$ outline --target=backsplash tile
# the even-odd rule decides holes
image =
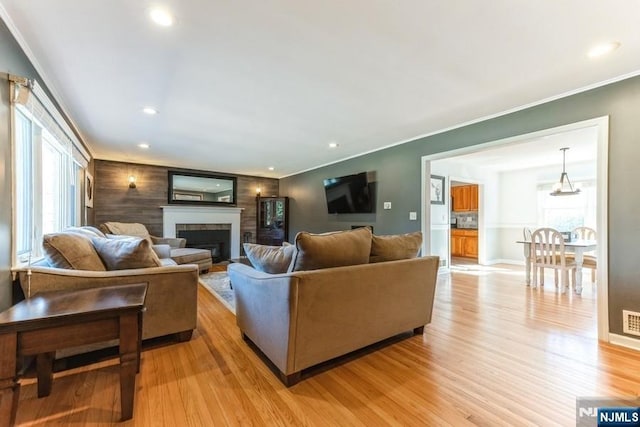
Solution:
[[[451,212],[452,221],[452,225],[455,221],[457,228],[473,228],[478,229],[478,216],[477,212],[471,212],[459,213]]]

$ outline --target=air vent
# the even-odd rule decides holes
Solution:
[[[633,335],[640,336],[640,313],[627,310],[623,310],[623,332],[629,334]]]
[[[440,259],[439,264],[440,267],[446,267],[447,263],[447,260],[443,259]]]

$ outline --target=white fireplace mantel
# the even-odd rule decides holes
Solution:
[[[164,237],[176,237],[176,224],[231,224],[231,245],[230,250],[232,259],[240,257],[240,219],[243,208],[204,206],[189,206],[160,206],[163,210],[163,233]]]

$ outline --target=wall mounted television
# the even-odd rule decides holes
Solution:
[[[367,173],[363,172],[357,174],[333,178],[323,180],[328,210],[329,214],[338,213],[372,213],[374,206],[372,188],[367,179]]]

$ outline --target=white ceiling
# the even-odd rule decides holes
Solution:
[[[97,158],[264,176],[280,177],[574,91],[640,72],[640,0],[488,1],[361,0],[341,1],[254,0],[214,2],[203,0],[177,1],[0,0],[0,12],[88,143]],[[161,29],[147,18],[150,7],[161,3],[176,15],[177,25]],[[585,52],[597,42],[619,40],[621,47],[605,58],[589,59]],[[161,112],[152,118],[139,112],[145,105],[153,105]],[[152,147],[145,151],[136,146],[143,141]],[[337,149],[327,148],[330,141],[340,143]]]
[[[566,165],[589,162],[595,165],[597,157],[598,127],[592,126],[564,132],[548,135],[543,137],[525,140],[495,147],[480,149],[479,151],[447,158],[447,162],[473,165],[476,168],[497,172],[535,168],[557,165],[562,165],[563,157],[560,149],[564,147],[569,148],[566,152]]]

